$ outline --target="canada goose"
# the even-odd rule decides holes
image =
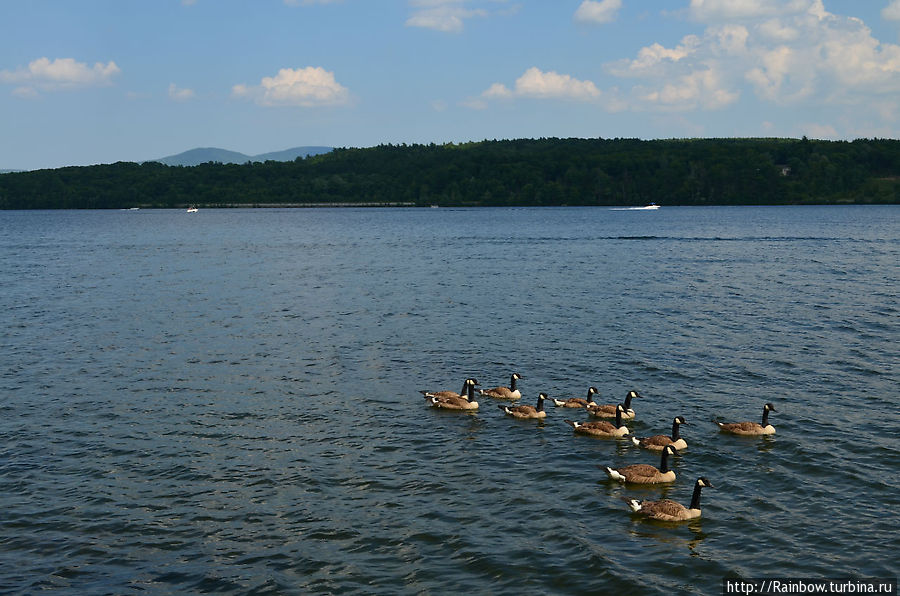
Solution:
[[[420,390],[419,392],[426,398],[439,397],[437,398],[458,397],[466,398],[468,392],[468,388],[470,383],[478,384],[476,380],[471,378],[466,378],[461,390],[459,393],[447,390],[439,391],[432,391]]]
[[[499,405],[498,407],[508,415],[521,419],[528,419],[545,418],[546,414],[544,407],[544,402],[547,397],[547,393],[540,393],[538,397],[536,406],[523,405],[513,406],[507,406]]]
[[[592,395],[597,394],[598,390],[592,386],[588,389],[586,398],[570,398],[563,400],[552,399],[556,407],[576,408],[583,408],[594,404],[592,397]]]
[[[661,460],[659,468],[646,464],[640,464],[630,465],[614,469],[609,467],[603,467],[610,478],[622,482],[641,484],[655,484],[672,482],[676,479],[675,472],[668,469],[668,457],[677,453],[676,448],[671,445],[666,445],[662,451]]]
[[[612,404],[596,404],[587,406],[588,412],[593,416],[601,418],[613,418],[616,414],[616,405]],[[633,390],[627,393],[624,403],[625,412],[622,414],[623,419],[634,419],[635,413],[631,406],[632,399],[637,398],[643,398],[640,394]]]
[[[697,518],[701,516],[700,504],[701,488],[714,486],[704,477],[700,477],[696,482],[689,507],[685,507],[677,502],[666,499],[658,501],[642,501],[635,499],[624,499],[634,513],[653,519],[661,521],[683,521]]]
[[[565,420],[566,423],[573,427],[574,431],[577,433],[600,437],[620,437],[628,434],[629,432],[622,422],[622,414],[625,408],[620,404],[618,407],[616,419],[614,424],[607,421],[598,421],[582,423],[569,420]]]
[[[740,435],[766,435],[775,434],[775,428],[768,423],[768,416],[770,411],[774,412],[777,411],[772,403],[767,403],[764,405],[761,425],[754,422],[722,423],[714,420],[721,430],[727,432]]]
[[[469,379],[467,385],[467,397],[452,396],[448,397],[442,397],[432,396],[429,398],[432,406],[440,409],[463,410],[473,410],[478,409],[479,405],[474,399],[474,387],[479,383],[474,379]]]
[[[521,393],[517,388],[516,384],[518,380],[522,378],[518,373],[514,373],[511,375],[509,387],[502,386],[489,389],[485,389],[479,390],[480,395],[500,399],[517,400],[521,398]]]
[[[682,416],[678,416],[673,419],[672,433],[671,436],[661,435],[657,435],[639,439],[632,436],[632,442],[638,446],[653,450],[662,450],[665,446],[670,445],[674,446],[678,450],[683,450],[687,448],[687,444],[685,440],[679,436],[679,428],[681,424],[686,424],[685,420]]]

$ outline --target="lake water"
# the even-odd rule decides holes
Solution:
[[[4,367],[0,388],[0,593],[31,593],[51,589],[74,594],[223,593],[449,594],[722,593],[722,577],[896,577],[900,568],[900,372],[900,206],[663,208],[658,211],[618,211],[605,208],[491,209],[345,209],[64,212],[0,212],[0,353]],[[458,389],[469,375],[488,387],[507,383],[513,370],[522,374],[523,403],[533,404],[541,390],[553,397],[582,397],[595,384],[603,403],[617,403],[632,388],[642,393],[631,428],[637,436],[669,432],[673,416],[684,415],[688,449],[673,459],[678,480],[668,487],[634,488],[607,481],[598,464],[657,463],[659,458],[626,442],[575,436],[564,418],[587,419],[580,411],[550,408],[545,422],[510,420],[485,397],[477,414],[426,408],[418,389]],[[669,498],[688,504],[695,479],[703,474],[715,485],[703,491],[703,518],[683,524],[656,524],[632,516],[620,498]],[[720,434],[711,419],[758,421],[766,401],[776,404],[774,437],[744,438]]]

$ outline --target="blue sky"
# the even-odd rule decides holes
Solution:
[[[619,137],[660,138],[762,136],[827,138],[900,137],[900,0],[177,0],[0,0],[0,168],[28,169],[154,159],[196,147],[212,146],[253,154],[306,145],[363,147],[386,143],[438,143],[490,139],[550,137]]]

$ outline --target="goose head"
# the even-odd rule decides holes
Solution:
[[[622,419],[626,409],[623,404],[618,404],[616,407],[615,426],[618,428],[625,426]]]
[[[640,398],[644,397],[634,390],[630,390],[627,394],[625,399],[624,404],[627,409],[631,407],[631,400],[635,398]]]

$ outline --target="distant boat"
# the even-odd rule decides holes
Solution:
[[[629,210],[627,211],[636,210],[656,210],[660,208],[658,204],[652,203],[648,204],[648,205],[640,207],[631,207],[613,208],[613,210]]]
[[[194,206],[189,206],[186,212],[189,213],[194,213],[198,212],[198,208]]]

